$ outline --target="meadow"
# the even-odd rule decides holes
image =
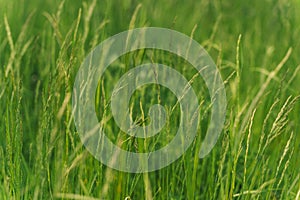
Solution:
[[[300,200],[300,116],[300,0],[251,0],[237,1],[204,0],[196,1],[162,0],[158,1],[114,0],[54,1],[22,0],[16,1],[0,0],[0,177],[0,200],[21,199],[27,200],[46,199],[121,199],[126,200],[149,199],[295,199]],[[136,152],[143,152],[163,147],[170,142],[177,130],[180,113],[175,96],[166,88],[155,85],[144,86],[135,92],[130,101],[131,117],[142,126],[148,123],[147,114],[150,106],[158,103],[165,107],[168,112],[166,125],[160,134],[148,139],[136,139],[121,131],[112,117],[109,105],[113,87],[124,74],[135,66],[145,63],[158,62],[172,67],[192,81],[192,85],[201,104],[199,126],[196,139],[184,154],[177,160],[168,166],[154,172],[142,173],[129,173],[117,171],[104,165],[92,156],[82,144],[72,116],[72,93],[76,74],[85,57],[100,43],[111,36],[126,30],[141,27],[162,27],[178,31],[191,37],[202,45],[216,63],[225,85],[227,100],[226,121],[221,135],[212,151],[206,157],[199,159],[199,146],[208,128],[211,104],[208,92],[204,82],[195,69],[181,58],[168,52],[148,49],[128,53],[113,63],[99,80],[95,105],[98,119],[103,123],[103,128],[110,139],[125,150]]]

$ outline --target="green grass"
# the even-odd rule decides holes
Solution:
[[[235,1],[180,1],[176,0],[146,1],[121,0],[111,1],[56,1],[44,0],[16,1],[0,0],[0,182],[0,199],[175,199],[300,199],[300,134],[299,74],[300,64],[300,4],[299,0]],[[197,138],[185,154],[169,166],[155,172],[140,174],[132,174],[115,171],[101,164],[82,145],[72,117],[71,94],[76,73],[86,55],[98,44],[105,39],[122,31],[143,26],[155,26],[173,29],[191,36],[208,51],[217,65],[225,82],[228,103],[225,127],[213,151],[203,159],[198,159],[199,145],[205,134],[209,121],[209,96],[203,80],[199,76],[194,79],[193,86],[201,104],[201,120]],[[122,148],[138,152],[166,145],[176,132],[180,115],[178,107],[168,117],[167,124],[160,135],[146,140],[132,138],[121,132],[111,117],[111,111],[102,105],[109,106],[113,86],[125,72],[142,63],[159,62],[173,67],[190,80],[198,73],[189,65],[175,55],[160,51],[147,50],[127,54],[114,63],[105,73],[99,84],[97,100],[94,104],[100,109],[96,112],[100,120],[104,120],[106,133],[110,139],[116,143],[123,141]],[[132,117],[140,122],[147,121],[146,115],[150,106],[159,102],[169,111],[176,102],[175,98],[167,88],[150,85],[136,91],[131,100]]]

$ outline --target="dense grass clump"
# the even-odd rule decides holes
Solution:
[[[0,199],[169,199],[300,199],[300,134],[299,72],[300,66],[300,4],[298,0],[238,1],[172,1],[168,0],[152,1],[116,0],[54,1],[46,0],[14,1],[0,0],[0,185]],[[201,104],[198,137],[185,154],[172,164],[158,171],[141,174],[132,174],[115,171],[103,165],[88,152],[81,142],[73,121],[71,99],[75,76],[85,56],[98,44],[106,38],[125,30],[149,26],[155,26],[173,29],[191,36],[205,48],[218,66],[226,87],[228,106],[225,126],[222,134],[212,152],[203,159],[198,159],[199,147],[209,125],[210,105],[208,92],[203,80],[191,66],[180,58],[167,52],[147,49],[126,54],[113,63],[100,80],[95,104],[99,121],[104,122],[104,128],[107,135],[114,143],[127,150],[141,152],[166,146],[177,131],[180,113],[175,96],[166,88],[154,84],[140,88],[132,95],[130,106],[133,119],[142,125],[148,123],[147,114],[150,106],[158,103],[164,106],[168,112],[167,123],[160,135],[144,140],[130,137],[121,131],[113,120],[110,108],[110,98],[113,87],[122,75],[135,66],[145,63],[157,62],[173,67],[191,81]]]

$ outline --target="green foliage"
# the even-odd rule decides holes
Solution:
[[[299,124],[300,46],[300,3],[296,0],[194,1],[165,0],[155,1],[142,1],[126,0],[104,1],[89,0],[81,1],[54,1],[46,0],[14,1],[0,0],[0,178],[0,199],[264,199],[300,199],[300,162],[298,158],[300,150]],[[71,94],[76,73],[85,56],[98,44],[106,38],[125,30],[145,26],[157,26],[173,29],[191,36],[205,48],[215,61],[225,82],[228,101],[226,124],[222,134],[212,152],[203,159],[198,159],[199,146],[209,123],[209,97],[203,81],[188,63],[167,52],[148,50],[129,53],[113,63],[99,83],[95,105],[100,109],[96,111],[100,121],[104,122],[104,129],[109,138],[124,149],[138,152],[161,147],[167,144],[176,132],[180,111],[171,92],[162,87],[152,86],[140,88],[132,95],[130,108],[133,114],[133,118],[141,124],[147,124],[147,114],[150,105],[161,103],[169,113],[167,123],[160,136],[156,136],[147,140],[135,139],[121,132],[111,117],[110,104],[110,97],[112,89],[122,75],[131,68],[142,63],[159,62],[173,67],[185,76],[189,80],[193,79],[193,86],[201,103],[201,121],[197,139],[183,156],[169,166],[155,172],[140,174],[131,174],[119,172],[108,168],[92,157],[82,144],[72,118]]]

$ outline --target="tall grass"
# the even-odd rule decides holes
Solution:
[[[80,2],[68,1],[10,1],[0,0],[0,104],[1,108],[0,125],[0,199],[217,199],[300,199],[300,167],[299,111],[300,27],[299,2],[295,0],[245,1],[155,1],[101,1],[91,0]],[[155,172],[140,174],[118,172],[103,165],[90,154],[81,143],[73,121],[71,102],[72,89],[76,73],[85,56],[101,41],[121,31],[143,26],[157,26],[174,29],[191,36],[204,46],[217,64],[225,83],[228,100],[228,104],[225,128],[212,152],[203,159],[198,159],[199,146],[209,124],[210,106],[208,93],[203,80],[191,66],[175,55],[160,51],[147,50],[129,53],[113,63],[99,82],[96,101],[97,114],[109,138],[124,149],[139,152],[164,146],[171,140],[178,127],[180,114],[174,95],[167,88],[150,85],[137,90],[131,99],[130,108],[133,118],[142,125],[147,123],[148,108],[155,103],[163,104],[168,112],[168,120],[161,134],[146,140],[130,137],[121,131],[114,122],[110,109],[110,97],[114,85],[125,72],[142,63],[159,62],[173,67],[191,81],[201,104],[199,128],[197,138],[185,154],[169,166]]]

